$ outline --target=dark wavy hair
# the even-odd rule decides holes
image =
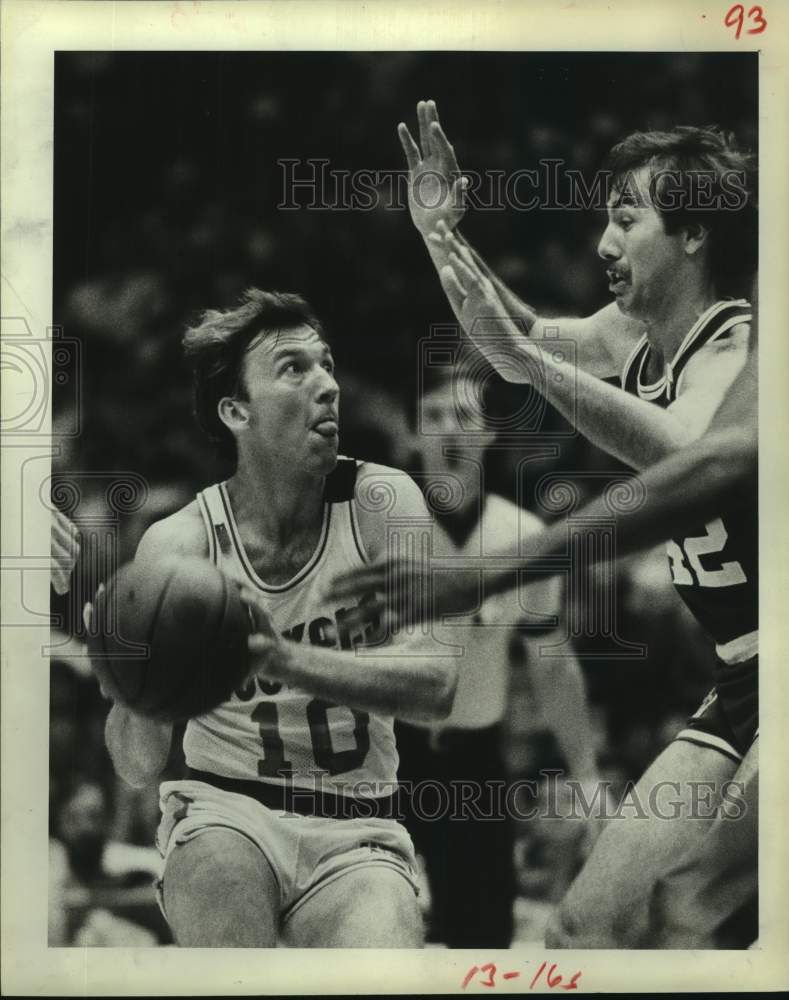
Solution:
[[[612,148],[606,159],[605,168],[610,172],[613,190],[621,191],[628,183],[628,176],[646,166],[649,173],[649,193],[668,233],[676,233],[680,228],[699,223],[709,229],[708,254],[709,275],[720,296],[747,297],[757,268],[758,255],[757,200],[757,174],[755,157],[738,148],[734,135],[715,127],[678,126],[668,131],[634,132]]]
[[[260,334],[275,334],[305,326],[311,327],[322,340],[327,341],[324,329],[308,302],[298,294],[249,288],[243,295],[239,305],[226,311],[208,310],[203,313],[198,324],[186,330],[182,343],[185,357],[192,370],[195,415],[199,424],[216,446],[221,458],[236,461],[235,439],[218,415],[218,403],[225,396],[246,399],[246,390],[242,377],[244,356],[251,342]]]

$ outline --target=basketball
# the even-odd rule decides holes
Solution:
[[[109,696],[143,715],[162,721],[176,722],[205,713],[227,699],[249,670],[247,642],[250,631],[250,620],[235,583],[207,560],[195,558],[171,558],[158,561],[136,561],[120,568],[97,598],[88,646],[93,667]]]

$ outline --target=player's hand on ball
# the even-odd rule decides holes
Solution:
[[[405,123],[398,124],[398,135],[409,167],[409,206],[412,219],[417,229],[426,237],[441,220],[451,229],[459,223],[466,210],[465,193],[468,181],[461,176],[454,150],[439,123],[435,101],[421,101],[417,104],[420,144],[416,143]]]
[[[105,586],[102,582],[98,587],[94,602],[86,602],[83,608],[82,616],[85,629],[89,636],[95,629],[96,617],[96,612],[95,605],[104,598]],[[105,699],[112,700],[105,681],[102,675],[102,665],[100,661],[91,658],[90,660],[92,669],[100,688],[100,692]]]
[[[68,592],[70,585],[70,577],[80,552],[79,531],[69,518],[55,508],[52,512],[51,527],[51,583],[57,594],[64,594]]]
[[[241,598],[251,617],[253,629],[248,641],[250,674],[276,679],[280,679],[284,671],[286,659],[284,642],[273,630],[268,615],[258,594],[246,586],[241,586]]]

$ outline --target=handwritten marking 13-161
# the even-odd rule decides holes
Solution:
[[[582,971],[576,971],[568,981],[564,982],[562,975],[556,972],[557,966],[554,962],[546,969],[548,965],[547,961],[543,961],[531,981],[529,989],[534,989],[545,971],[545,982],[550,989],[575,990]],[[477,978],[477,984],[487,988],[497,987],[496,977],[498,973],[497,966],[493,963],[487,963],[481,966],[474,965],[468,971],[462,982],[462,988],[466,989],[478,974],[485,974],[483,978]],[[521,976],[520,971],[508,971],[501,974],[501,979],[508,980]]]

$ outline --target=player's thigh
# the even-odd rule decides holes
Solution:
[[[296,909],[283,928],[283,940],[292,947],[419,948],[423,943],[423,923],[414,888],[407,879],[392,867],[370,865],[349,870],[320,888]]]
[[[713,821],[712,812],[721,800],[725,783],[731,780],[737,766],[734,761],[713,749],[675,740],[660,754],[636,785],[633,793],[624,800],[630,804],[607,823],[584,866],[569,889],[549,927],[546,942],[550,947],[599,947],[632,946],[645,935],[647,924],[647,903],[650,890],[659,876],[669,868],[677,857],[697,844],[706,836]]]
[[[246,837],[231,829],[211,828],[174,847],[167,860],[162,881],[163,905],[177,944],[186,947],[276,947],[279,918],[279,887],[271,867],[261,850]]]

